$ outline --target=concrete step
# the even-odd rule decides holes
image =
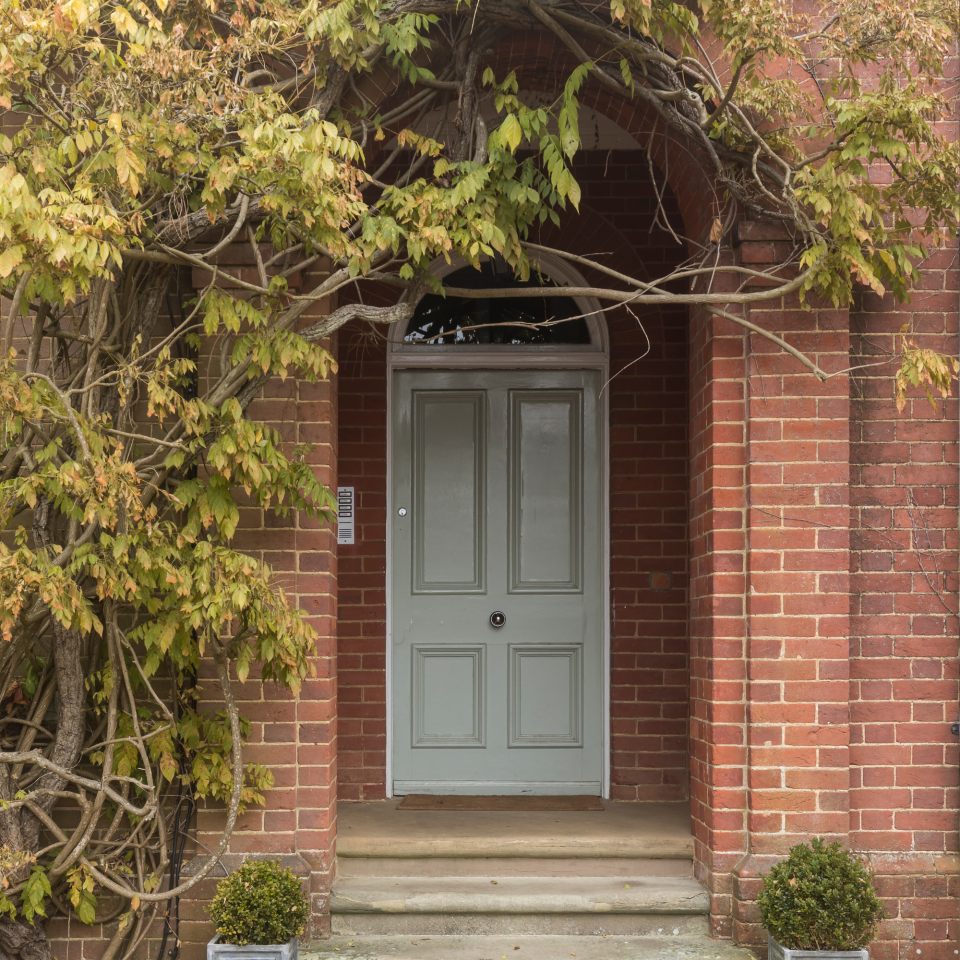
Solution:
[[[339,879],[334,883],[331,898],[331,912],[341,913],[553,913],[702,914],[709,910],[709,898],[702,886],[692,878],[640,877],[622,883],[619,878],[550,877],[460,877],[420,878],[416,877]]]
[[[755,955],[745,948],[703,937],[549,936],[498,936],[438,936],[413,939],[409,936],[392,936],[336,937],[300,949],[300,960],[566,960],[571,957],[577,960],[756,960]]]
[[[337,878],[330,897],[333,933],[349,935],[405,934],[430,935],[504,934],[509,935],[578,935],[689,936],[706,934],[709,897],[692,877],[548,877],[419,877]]]
[[[438,857],[403,858],[345,857],[341,855],[338,859],[337,874],[339,878],[413,877],[541,877],[547,875],[557,877],[596,877],[625,878],[647,876],[674,877],[693,877],[693,861],[688,859],[598,858],[563,858],[549,859],[513,857],[490,858]]]

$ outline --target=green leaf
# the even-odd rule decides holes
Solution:
[[[32,925],[36,916],[46,917],[45,906],[45,898],[51,896],[51,888],[49,880],[43,866],[37,865],[33,869],[29,878],[24,884],[21,893],[22,903],[21,912],[23,917]]]

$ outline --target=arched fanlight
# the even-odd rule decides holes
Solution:
[[[495,297],[471,299],[430,294],[423,298],[406,328],[403,342],[436,345],[590,345],[590,330],[579,305],[572,297]],[[479,270],[471,266],[462,267],[443,277],[444,286],[474,289],[532,288],[558,285],[547,276],[534,274],[529,281],[518,281],[508,266],[500,258],[483,261]]]

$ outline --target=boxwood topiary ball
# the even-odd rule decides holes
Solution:
[[[763,880],[763,886],[757,901],[765,928],[785,948],[797,950],[850,951],[864,948],[873,938],[878,923],[886,915],[873,886],[873,875],[860,860],[835,842],[827,845],[817,837],[810,845],[798,844],[792,848],[788,857],[776,865]]]
[[[237,871],[220,881],[209,911],[210,915],[223,942],[235,945],[258,945],[283,944],[302,933],[309,915],[309,905],[300,880],[289,868],[283,868],[278,860],[249,860],[243,863]]]

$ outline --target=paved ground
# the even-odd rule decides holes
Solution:
[[[665,939],[650,937],[573,937],[551,936],[515,937],[469,937],[441,936],[416,938],[410,937],[385,936],[381,937],[333,938],[300,950],[300,960],[757,960],[750,951],[725,942],[696,937]]]

